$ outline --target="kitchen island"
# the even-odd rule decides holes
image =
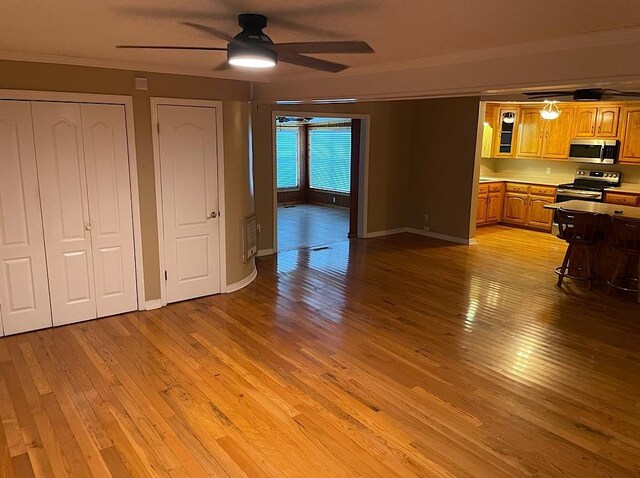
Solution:
[[[594,280],[605,282],[614,278],[615,272],[623,254],[614,247],[611,227],[611,218],[616,216],[640,220],[640,207],[576,200],[571,200],[548,205],[544,208],[555,210],[562,208],[567,211],[593,213],[601,216],[599,228],[602,239],[594,247],[591,268]],[[628,264],[630,269],[625,273],[625,277],[636,277],[640,279],[640,268],[637,264]],[[587,257],[573,257],[574,267],[579,267],[583,272],[586,268],[582,266]],[[637,299],[640,303],[640,293]]]

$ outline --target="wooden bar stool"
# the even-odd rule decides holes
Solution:
[[[564,278],[568,277],[572,279],[586,279],[590,290],[592,286],[591,261],[591,248],[603,238],[600,228],[601,220],[600,216],[596,214],[583,212],[573,212],[561,208],[556,211],[556,217],[559,229],[558,236],[569,244],[562,265],[554,270],[558,275],[557,287],[561,287]],[[577,277],[576,272],[584,272],[585,277]],[[579,260],[581,254],[584,258],[583,263]]]
[[[621,259],[617,265],[612,277],[608,282],[609,288],[608,292],[611,293],[612,288],[633,292],[638,294],[638,302],[640,302],[640,289],[639,285],[640,275],[640,220],[614,216],[612,219],[612,231],[615,247],[621,254]],[[619,277],[625,263],[629,267],[637,267],[634,277]],[[623,283],[636,282],[636,288],[631,288],[620,285],[621,281]]]

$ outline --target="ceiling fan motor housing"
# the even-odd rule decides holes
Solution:
[[[242,14],[238,16],[238,24],[244,29],[240,33],[236,35],[228,45],[227,50],[228,59],[243,57],[253,57],[257,53],[260,57],[271,60],[277,64],[277,53],[272,49],[268,47],[274,44],[270,37],[261,30],[267,26],[267,20],[266,16],[258,14]]]

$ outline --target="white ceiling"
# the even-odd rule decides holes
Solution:
[[[190,21],[209,25],[232,35],[239,31],[235,16],[240,13],[263,13],[269,17],[270,25],[265,31],[275,42],[341,40],[366,40],[377,52],[371,55],[319,55],[319,57],[346,63],[355,68],[339,75],[351,74],[361,69],[384,70],[384,65],[395,62],[420,59],[506,45],[558,38],[569,38],[573,35],[634,27],[640,25],[640,0],[534,0],[527,2],[512,0],[282,0],[274,1],[230,0],[2,0],[0,7],[0,58],[78,64],[274,81],[288,79],[294,75],[310,72],[302,67],[281,64],[266,77],[252,75],[243,70],[224,72],[213,71],[225,58],[225,53],[118,50],[116,44],[152,44],[226,46],[224,42],[182,25],[179,21]],[[313,74],[324,78],[327,74],[318,72]]]

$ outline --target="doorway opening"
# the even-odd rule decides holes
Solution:
[[[275,147],[277,202],[277,215],[276,220],[279,251],[283,251],[320,246],[345,240],[350,237],[357,237],[358,215],[358,195],[360,151],[362,120],[344,117],[275,116]]]

